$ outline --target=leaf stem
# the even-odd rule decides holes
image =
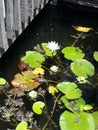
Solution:
[[[56,98],[52,109],[51,114],[48,119],[44,126],[43,126],[42,130],[46,130],[45,129],[50,121],[51,121],[52,116],[53,116],[56,105],[58,100],[60,96],[60,93]]]
[[[78,40],[82,37],[83,33],[84,32],[80,33],[79,35],[75,40],[72,45],[73,46],[75,46]]]

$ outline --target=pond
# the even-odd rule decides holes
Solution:
[[[3,89],[1,93],[0,104],[1,109],[0,110],[1,114],[0,115],[0,120],[1,118],[0,125],[2,130],[11,130],[15,129],[17,124],[22,121],[28,121],[29,128],[33,130],[60,130],[59,123],[59,118],[62,113],[65,109],[60,100],[57,100],[64,94],[57,91],[63,91],[59,88],[62,82],[70,84],[74,82],[75,87],[71,87],[75,89],[77,88],[76,83],[79,85],[78,97],[79,96],[81,95],[80,88],[83,93],[83,97],[87,104],[91,104],[86,110],[90,112],[97,110],[98,112],[98,73],[97,75],[98,69],[98,62],[93,58],[93,54],[95,51],[98,52],[98,17],[88,12],[79,11],[68,8],[64,10],[58,9],[58,7],[54,7],[48,4],[40,13],[24,32],[17,39],[14,43],[2,57],[0,60],[0,77],[3,77],[10,84],[7,84],[7,90]],[[54,53],[49,52],[50,56],[48,59],[45,53],[46,63],[43,63],[42,70],[38,70],[42,74],[37,74],[34,78],[34,83],[35,87],[33,92],[36,91],[38,96],[37,99],[31,99],[30,94],[31,88],[24,91],[25,87],[17,90],[17,85],[20,81],[15,77],[27,76],[24,78],[28,78],[31,74],[32,67],[27,65],[20,61],[20,59],[27,63],[23,58],[26,54],[26,52],[31,51],[35,49],[36,53],[45,51],[46,43],[54,43],[57,47],[58,53],[57,57]],[[83,56],[85,53],[84,59],[90,60],[90,65],[87,61],[88,67],[91,65],[92,69],[94,64],[96,74],[91,74],[90,78],[87,75],[86,79],[82,79],[83,82],[78,84],[76,80],[77,74],[74,75],[70,70],[70,66],[71,60],[68,60],[63,57],[63,54],[60,54],[59,49],[63,50],[62,49],[69,46],[74,48],[75,50],[74,46],[77,47],[76,52],[74,53],[83,51]],[[42,106],[39,107],[43,108],[44,113],[42,114],[38,111],[34,113],[32,109],[32,104],[36,103],[36,100],[41,102],[37,102]],[[76,27],[86,27],[90,29],[87,33],[79,31],[77,31]],[[74,100],[74,99],[70,94],[70,98],[66,93],[68,99],[67,103],[69,103],[69,99],[70,101],[71,106]],[[43,55],[36,54],[38,60],[39,59],[43,59],[44,62]],[[66,110],[69,109],[68,113],[70,116],[69,111],[73,111],[71,107],[66,106]],[[87,84],[82,83],[88,78]],[[49,70],[54,65],[55,70]],[[77,123],[80,117],[75,117]],[[93,123],[92,126],[87,126],[92,128],[88,130],[93,130]],[[9,91],[13,89],[13,85],[15,87],[15,91]],[[40,47],[43,42],[43,51]],[[28,69],[29,74],[25,73]],[[39,109],[35,105],[35,109]],[[34,92],[33,95],[37,95]],[[92,109],[92,103],[94,108]],[[18,115],[15,118],[14,115]],[[83,99],[83,104],[85,104]],[[91,120],[93,118],[89,117]],[[57,88],[54,87],[57,85]],[[79,97],[74,98],[76,99]],[[25,71],[22,70],[25,69]],[[35,56],[35,51],[34,54]],[[61,126],[62,128],[62,123]]]

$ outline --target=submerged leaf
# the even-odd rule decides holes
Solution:
[[[71,46],[67,46],[69,47],[66,47],[62,49],[62,53],[63,53],[65,58],[69,60],[72,60],[73,61],[77,59],[82,59],[85,55],[82,51],[81,49]]]
[[[27,64],[32,68],[37,68],[43,66],[41,65],[45,60],[45,59],[44,55],[36,51],[27,51],[26,53],[26,57],[25,55],[21,60],[25,63]]]
[[[88,27],[76,26],[72,26],[74,29],[80,32],[82,32],[86,33],[95,29]]]
[[[42,109],[44,108],[45,104],[45,103],[41,101],[38,101],[34,103],[32,107],[32,109],[36,114],[41,115],[42,113]]]
[[[98,62],[98,51],[95,51],[93,55],[94,59]]]
[[[18,88],[14,88],[12,89],[8,92],[8,93],[15,96],[20,97],[25,95],[24,91],[22,89]]]
[[[20,73],[17,73],[14,78],[11,82],[14,87],[17,88],[21,88],[29,90],[36,88],[40,85],[40,83],[35,81],[34,79],[39,77],[39,75],[34,75],[32,71],[28,70],[29,71],[24,71]]]
[[[93,76],[95,72],[95,68],[94,68],[93,64],[92,64],[88,61],[84,59],[79,59],[75,60],[75,61],[71,63],[70,67],[72,71],[75,75],[79,77],[83,77],[88,78],[88,76]]]

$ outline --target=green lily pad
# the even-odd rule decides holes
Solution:
[[[5,85],[6,84],[6,80],[4,78],[0,78],[0,85]]]
[[[95,51],[93,55],[94,59],[98,62],[98,51]]]
[[[75,61],[71,63],[70,67],[72,71],[75,75],[79,77],[83,77],[88,78],[88,76],[93,76],[95,72],[95,68],[94,68],[93,64],[92,64],[88,61],[84,59],[79,59],[75,60]]]
[[[98,130],[98,111],[94,112],[91,114],[93,117],[95,123],[95,127],[96,129],[94,130]]]
[[[26,122],[21,122],[17,125],[16,130],[30,130],[26,128],[29,126],[28,125],[28,123]]]
[[[82,94],[81,90],[77,88],[78,89],[76,89],[71,92],[66,93],[66,98],[69,99],[77,99],[81,97],[82,95]]]
[[[85,55],[82,51],[81,49],[75,47],[69,46],[67,47],[66,47],[62,49],[62,53],[63,53],[65,58],[69,60],[72,60],[73,61],[77,59],[82,59]]]
[[[26,56],[25,56],[21,59],[24,63],[28,64],[31,68],[37,68],[43,66],[41,65],[45,60],[45,59],[44,55],[36,51],[26,51]]]
[[[57,87],[61,92],[65,94],[69,92],[71,92],[77,88],[78,87],[75,83],[71,82],[62,82],[58,84]]]
[[[89,114],[88,113],[78,114],[73,113],[66,111],[62,114],[61,113],[60,120],[59,121],[61,130],[95,130],[95,125],[93,117]]]
[[[36,114],[41,115],[42,113],[42,109],[44,108],[45,104],[45,103],[41,101],[39,101],[35,102],[32,106],[32,109]]]
[[[62,82],[58,84],[57,87],[62,93],[64,93],[67,99],[76,99],[81,97],[82,93],[80,89],[78,88],[76,87],[78,87],[75,83],[69,82]]]

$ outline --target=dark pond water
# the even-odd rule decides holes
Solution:
[[[58,10],[58,8],[50,6],[48,6],[43,10],[41,12],[30,25],[22,34],[14,43],[3,56],[0,60],[0,77],[2,77],[4,78],[10,83],[14,76],[18,71],[18,67],[17,67],[19,60],[20,56],[25,54],[25,51],[30,50],[32,50],[34,45],[48,42],[49,41],[54,41],[58,42],[61,46],[65,46],[72,45],[75,39],[74,36],[78,35],[77,34],[77,33],[72,27],[72,25],[80,26],[91,27],[95,30],[91,32],[86,34],[85,33],[85,37],[78,41],[76,45],[77,46],[81,47],[84,52],[88,55],[90,55],[89,52],[98,51],[98,16],[97,18],[96,14],[92,14],[88,12],[84,12],[75,10],[68,9],[64,10],[66,11]],[[8,124],[1,121],[0,124],[0,129],[3,130],[7,130],[8,127],[9,129],[9,125]],[[0,98],[0,103],[2,102],[3,98]],[[97,62],[95,65],[98,66]]]

